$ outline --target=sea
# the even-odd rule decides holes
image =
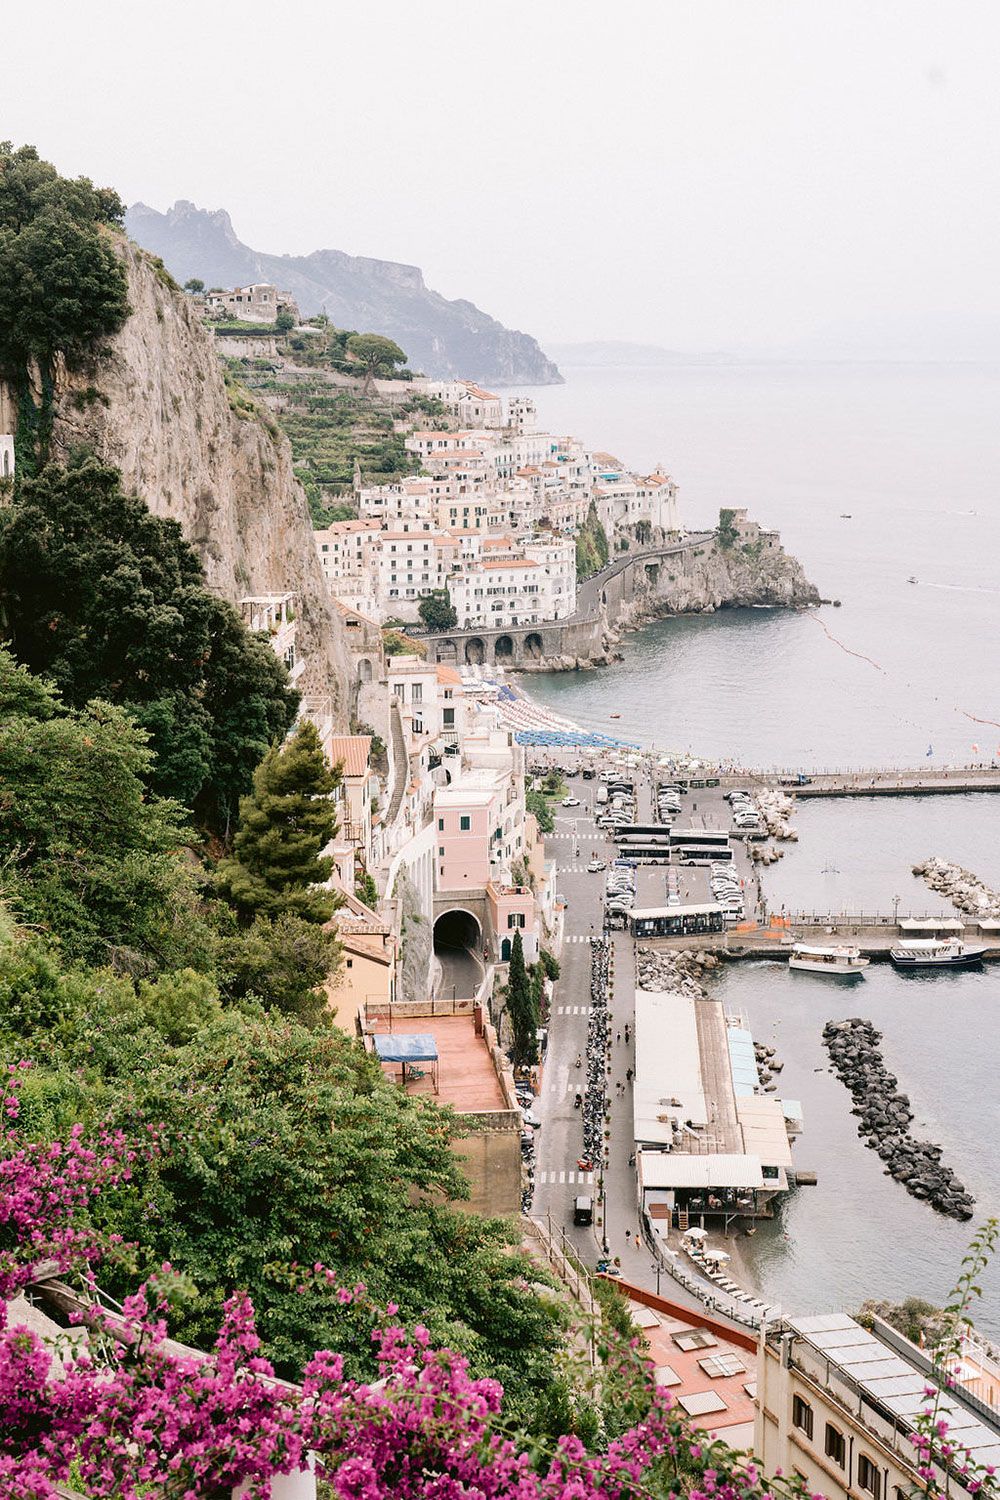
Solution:
[[[532,696],[582,725],[667,749],[754,767],[808,770],[836,767],[966,765],[1000,758],[1000,364],[720,362],[640,368],[563,368],[566,385],[533,390],[543,428],[576,435],[642,473],[663,462],[678,483],[683,523],[693,529],[717,519],[719,507],[746,507],[753,519],[776,528],[829,604],[810,611],[737,610],[657,622],[624,639],[621,662],[599,672],[537,675],[521,680]],[[869,1297],[946,1299],[973,1227],[1000,1208],[1000,964],[977,973],[903,976],[879,964],[848,986],[763,963],[729,966],[717,984],[722,997],[782,1059],[781,1092],[802,1102],[806,1132],[794,1147],[797,1163],[818,1173],[818,1185],[797,1189],[776,1219],[733,1246],[740,1276],[790,1312],[854,1309]],[[972,796],[800,803],[794,816],[800,839],[764,877],[770,908],[944,912],[948,906],[912,874],[912,865],[933,853],[957,860],[1000,889],[1000,796]],[[884,1175],[881,1161],[859,1141],[847,1089],[829,1072],[820,1034],[826,1021],[856,1015],[871,1018],[884,1033],[883,1056],[917,1111],[913,1133],[942,1144],[946,1160],[977,1199],[977,1217],[970,1226],[943,1219]],[[1000,1338],[1000,1266],[985,1276],[977,1324]]]

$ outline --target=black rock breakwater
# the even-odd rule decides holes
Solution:
[[[850,1089],[854,1102],[853,1113],[859,1117],[858,1132],[886,1163],[886,1172],[919,1199],[925,1200],[942,1214],[964,1221],[971,1218],[974,1201],[950,1168],[941,1164],[942,1147],[912,1139],[907,1130],[913,1118],[908,1097],[897,1090],[898,1078],[887,1071],[878,1048],[883,1036],[870,1021],[853,1018],[825,1025],[823,1035],[836,1074]]]

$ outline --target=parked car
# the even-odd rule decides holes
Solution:
[[[569,808],[577,807],[581,806],[580,799],[573,796],[567,796],[562,801],[562,806]]]
[[[597,873],[606,870],[606,862],[599,859],[592,859],[587,866],[587,871],[591,873]]]

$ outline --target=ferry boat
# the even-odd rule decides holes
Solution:
[[[797,943],[791,948],[788,967],[812,972],[839,976],[860,974],[869,964],[870,960],[861,954],[857,947],[844,945],[825,947]]]
[[[931,967],[957,968],[980,964],[989,945],[970,945],[958,939],[903,939],[890,950],[890,958],[897,967],[904,969]]]

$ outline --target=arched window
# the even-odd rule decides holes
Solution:
[[[501,962],[508,962],[511,954],[511,940],[505,937],[502,941],[501,946]]]

